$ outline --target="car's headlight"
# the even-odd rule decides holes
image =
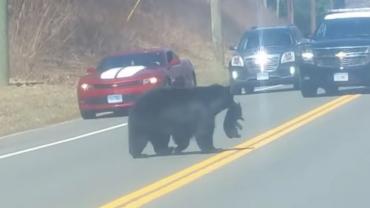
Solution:
[[[239,73],[236,71],[232,71],[231,75],[234,80],[235,80],[239,77]]]
[[[80,86],[81,89],[85,91],[89,90],[89,89],[93,88],[93,86],[89,84],[85,83],[82,83]]]
[[[238,55],[234,56],[233,56],[231,60],[231,66],[238,67],[244,67],[244,61],[242,57]]]
[[[282,64],[291,62],[295,62],[295,55],[293,51],[288,51],[290,52],[286,52],[282,55],[281,62]]]
[[[148,84],[157,84],[159,80],[158,79],[157,77],[149,77],[151,78],[147,78],[143,80],[143,84],[145,85]]]
[[[302,52],[301,54],[303,61],[308,62],[312,62],[314,57],[314,54],[312,50],[311,49],[307,49],[303,51]]]

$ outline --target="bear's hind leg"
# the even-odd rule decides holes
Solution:
[[[173,139],[175,143],[178,146],[175,149],[175,153],[179,153],[186,149],[189,145],[191,137],[191,135],[183,133],[177,133],[173,135]]]
[[[196,140],[197,143],[202,152],[214,152],[217,150],[214,146],[213,141],[213,135],[215,126],[214,123],[214,119],[209,119],[209,120],[205,122],[201,125],[199,125],[198,129],[195,136]]]
[[[157,133],[150,135],[151,139],[150,140],[153,146],[155,152],[159,155],[167,155],[172,153],[173,150],[174,149],[169,147],[170,135],[168,134],[161,133]]]

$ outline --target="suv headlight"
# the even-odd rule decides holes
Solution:
[[[314,54],[312,50],[310,49],[305,49],[307,50],[303,50],[301,54],[302,58],[304,62],[312,62],[314,57]]]
[[[238,79],[239,75],[238,71],[232,71],[231,76],[233,77],[231,78],[235,80]]]
[[[233,56],[231,60],[231,66],[238,67],[244,67],[244,61],[242,57],[238,55],[234,56]]]
[[[282,55],[281,62],[282,64],[291,62],[295,62],[295,55],[293,51],[288,51],[290,52],[286,52]]]

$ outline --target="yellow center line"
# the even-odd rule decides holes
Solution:
[[[131,207],[140,207],[146,204],[191,182],[247,154],[265,145],[270,143],[300,127],[354,100],[360,97],[360,95],[346,95],[338,98],[310,111],[279,126],[257,136],[243,143],[236,146],[231,150],[222,152],[196,164],[147,186],[134,192],[117,199],[112,202],[102,206],[102,208]]]

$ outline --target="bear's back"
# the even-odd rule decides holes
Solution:
[[[161,88],[150,91],[140,97],[136,102],[133,108],[132,107],[132,112],[139,113],[143,116],[148,117],[158,116],[161,112],[168,108],[173,108],[178,106],[182,106],[192,104],[203,105],[207,106],[211,102],[222,97],[224,97],[227,92],[226,88],[220,85],[212,85],[205,87],[199,87],[182,89],[174,88]]]

